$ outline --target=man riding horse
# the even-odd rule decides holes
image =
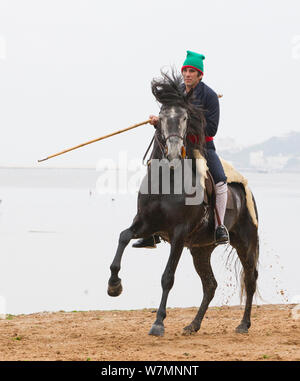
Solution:
[[[219,120],[219,102],[217,94],[208,86],[202,80],[204,71],[203,64],[205,56],[191,51],[187,51],[187,56],[181,69],[183,78],[182,91],[187,94],[191,92],[192,99],[192,103],[197,106],[202,107],[204,111],[206,122],[205,132],[206,148],[205,156],[209,170],[214,180],[216,192],[216,207],[219,217],[215,216],[215,244],[225,244],[229,242],[229,237],[228,232],[224,224],[224,219],[227,201],[227,179],[222,165],[216,151],[213,139],[217,132]],[[160,242],[159,236],[155,235],[139,240],[132,246],[136,248],[155,248],[156,244]],[[196,145],[199,143],[199,135],[188,135],[189,143]],[[152,115],[150,117],[152,126],[157,126],[159,122],[159,117]],[[155,158],[155,147],[150,158]]]

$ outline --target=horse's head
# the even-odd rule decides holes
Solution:
[[[186,138],[188,114],[186,109],[182,107],[178,106],[162,106],[159,116],[160,131],[162,139],[164,143],[165,154],[168,160],[171,161],[175,159],[180,159],[185,158],[186,152],[185,142]]]
[[[204,151],[205,139],[204,129],[205,121],[203,109],[194,105],[191,99],[193,95],[192,91],[187,94],[185,92],[185,87],[182,81],[182,77],[178,75],[173,71],[171,75],[162,72],[162,78],[154,79],[151,84],[152,92],[158,102],[162,105],[159,117],[159,122],[158,131],[163,145],[165,155],[169,161],[185,158],[189,147],[186,147],[186,138],[187,134],[196,134],[199,139],[199,149],[202,155]]]

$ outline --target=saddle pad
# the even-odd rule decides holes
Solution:
[[[224,159],[220,158],[223,167],[227,178],[227,183],[235,182],[237,183],[241,183],[243,186],[245,191],[246,197],[246,202],[249,213],[251,217],[252,221],[257,228],[258,224],[252,193],[248,185],[248,180],[241,174],[230,164],[226,161]]]

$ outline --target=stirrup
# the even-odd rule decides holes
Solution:
[[[230,238],[228,230],[225,225],[221,224],[223,225],[216,226],[218,227],[215,230],[215,232],[214,236],[215,246],[225,244],[223,245],[230,244]],[[216,233],[217,235],[217,229],[220,227],[225,230],[227,237],[225,238],[224,236],[224,240],[217,240]],[[221,236],[220,238],[222,238]]]
[[[157,246],[156,244],[161,242],[159,236],[154,235],[147,238],[142,238],[132,245],[132,247],[137,248],[150,248],[148,249],[156,248]]]

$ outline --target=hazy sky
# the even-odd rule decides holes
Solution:
[[[206,55],[204,82],[225,96],[221,99],[221,117],[216,142],[218,148],[218,138],[233,137],[240,146],[256,143],[275,135],[283,135],[292,130],[300,131],[299,103],[300,75],[300,1],[251,0],[209,0],[153,0],[149,1],[127,0],[94,1],[84,0],[0,0],[0,165],[37,165],[37,159],[147,119],[150,113],[158,114],[159,108],[150,90],[151,79],[159,75],[160,69],[173,66],[180,69],[189,49]],[[132,158],[142,157],[153,134],[153,126],[147,125],[132,131],[72,152],[38,165],[43,166],[95,166],[99,159],[114,156],[121,150],[127,150]]]

